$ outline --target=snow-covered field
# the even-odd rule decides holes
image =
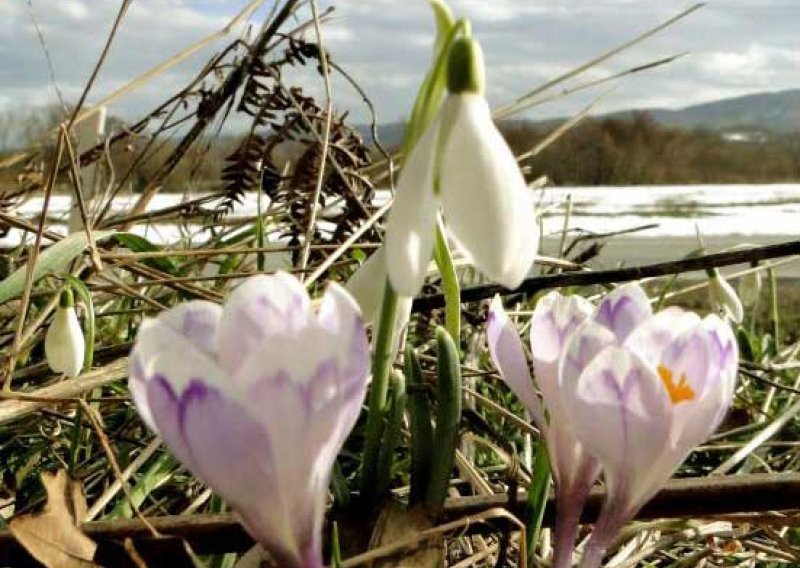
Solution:
[[[674,258],[696,247],[695,235],[698,230],[710,248],[718,250],[739,242],[755,242],[760,244],[797,238],[800,227],[800,184],[774,185],[725,185],[544,188],[535,192],[534,197],[542,214],[545,239],[545,252],[552,248],[564,226],[568,199],[572,201],[568,227],[572,231],[578,230],[596,234],[627,230],[645,225],[653,227],[613,241],[605,252],[608,263],[623,261],[629,264],[660,259]],[[201,243],[208,235],[201,225],[191,226],[181,229],[171,224],[140,225],[133,230],[155,242],[171,243],[188,236]],[[155,196],[148,210],[158,210],[197,196],[165,194]],[[49,216],[66,219],[71,198],[57,194],[51,200]],[[39,215],[42,199],[32,199],[11,211],[33,220]],[[234,212],[232,216],[250,216],[256,214],[256,197],[251,193]],[[130,208],[136,198],[129,196],[118,199],[113,209],[121,212]],[[12,230],[0,245],[7,246],[19,243],[22,234]],[[53,230],[64,232],[64,226],[55,226]]]

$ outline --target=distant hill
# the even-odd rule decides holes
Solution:
[[[659,108],[641,109],[636,110],[649,113],[655,121],[663,125],[685,128],[704,128],[720,131],[761,131],[781,133],[800,131],[800,89],[758,93],[689,106],[676,110]],[[624,116],[635,111],[622,111],[611,115],[616,117]]]
[[[648,112],[656,122],[664,126],[691,129],[701,128],[726,133],[777,133],[800,132],[800,89],[757,93],[674,109],[654,108],[632,109],[611,113],[605,116],[617,118],[627,118],[638,112]],[[382,143],[387,147],[394,147],[401,143],[405,124],[396,122],[378,125],[378,133]],[[368,141],[372,139],[369,127],[360,124],[358,128]],[[546,126],[559,124],[563,120],[548,120],[538,123]]]

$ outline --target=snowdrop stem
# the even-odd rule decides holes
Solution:
[[[778,304],[778,294],[776,273],[773,267],[766,270],[770,289],[770,321],[772,329],[773,338],[777,350],[780,346],[780,320]]]
[[[451,252],[446,239],[441,219],[439,219],[436,230],[435,259],[441,275],[443,292],[445,299],[445,326],[456,346],[460,346],[461,317],[460,306],[460,287],[454,265]]]
[[[395,321],[398,315],[398,296],[387,279],[385,283],[382,303],[375,341],[372,368],[372,380],[368,402],[369,410],[366,429],[366,437],[362,464],[361,495],[364,502],[370,504],[374,502],[376,481],[379,477],[378,464],[387,408],[388,389],[393,350],[393,332]]]

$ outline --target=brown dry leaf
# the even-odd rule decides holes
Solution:
[[[88,510],[81,486],[69,478],[66,472],[62,470],[54,474],[44,473],[41,479],[47,495],[47,502],[42,513],[19,516],[9,523],[10,531],[23,547],[37,560],[49,568],[88,568],[98,566],[92,561],[97,545],[77,528]]]

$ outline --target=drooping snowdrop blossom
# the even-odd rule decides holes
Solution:
[[[346,286],[347,290],[357,302],[361,310],[362,315],[366,324],[379,325],[387,274],[385,250],[382,246],[368,258],[352,275]],[[392,354],[396,355],[400,347],[403,329],[408,325],[410,320],[413,298],[399,295],[396,316],[393,321],[392,340]]]
[[[544,409],[535,389],[521,341],[513,324],[504,310],[499,295],[492,301],[487,322],[487,334],[491,359],[503,378],[527,409],[546,440],[557,500],[557,518],[553,566],[557,568],[571,565],[572,552],[579,525],[580,514],[591,487],[600,473],[599,462],[586,452],[570,428],[570,413],[562,402],[558,377],[560,357],[570,336],[592,312],[593,305],[580,296],[564,296],[555,291],[538,300],[530,325],[530,344],[534,373],[544,404]]]
[[[743,305],[749,308],[754,307],[757,303],[761,293],[762,285],[762,275],[760,270],[756,270],[741,277],[738,288],[739,296]],[[754,263],[750,268],[756,268],[759,263]]]
[[[728,319],[737,324],[742,322],[744,316],[744,312],[742,302],[733,288],[726,279],[722,277],[717,269],[711,269],[709,272],[709,285],[708,290],[710,303],[722,314]]]
[[[569,338],[559,361],[559,388],[573,431],[586,450],[598,458],[602,466],[607,492],[607,499],[584,555],[582,566],[593,568],[599,565],[607,547],[618,531],[662,486],[691,451],[714,432],[732,402],[738,363],[737,346],[730,326],[714,314],[701,319],[695,314],[673,307],[654,313],[642,287],[632,284],[619,287],[604,298],[596,310]]]
[[[408,157],[399,178],[393,206],[388,217],[385,244],[390,282],[398,294],[411,297],[418,293],[423,283],[432,254],[438,211],[442,213],[448,231],[460,248],[487,277],[509,288],[516,288],[528,273],[537,249],[538,233],[531,196],[514,156],[492,121],[490,109],[484,97],[484,66],[482,52],[477,42],[470,37],[463,37],[454,41],[450,49],[448,68],[448,93],[434,121],[420,138]]]
[[[56,309],[53,320],[45,336],[45,352],[47,363],[51,370],[57,373],[62,373],[68,377],[73,378],[78,376],[83,366],[85,353],[85,339],[75,310],[73,293],[67,288],[60,293],[59,305]]]
[[[356,421],[365,394],[369,364],[369,349],[358,305],[343,288],[331,283],[316,314],[303,286],[286,272],[269,276],[254,276],[236,289],[223,307],[204,301],[186,302],[142,323],[131,357],[129,389],[144,421],[161,436],[172,452],[184,465],[226,500],[240,517],[247,530],[268,551],[278,565],[289,568],[321,568],[321,537],[330,473],[337,454]]]

